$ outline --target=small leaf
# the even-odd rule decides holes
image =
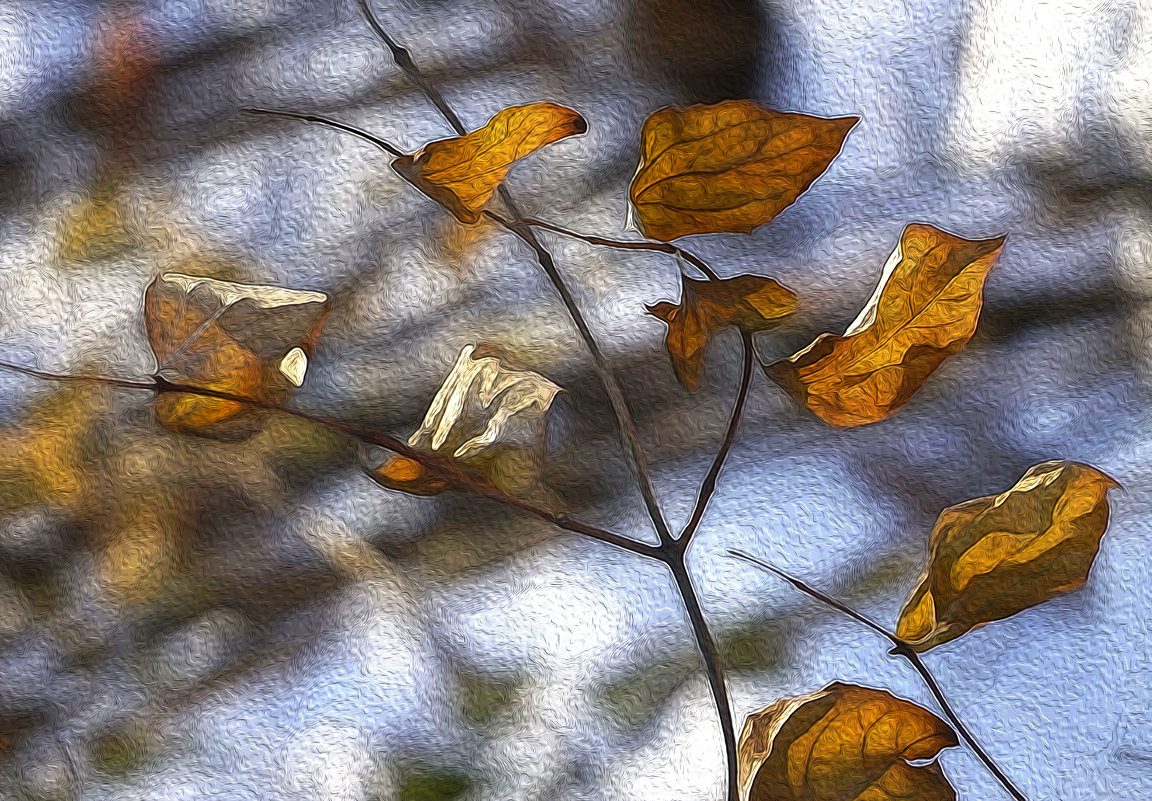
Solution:
[[[480,218],[480,212],[494,193],[514,162],[553,142],[587,130],[587,123],[577,112],[551,103],[536,103],[501,110],[482,128],[463,136],[429,143],[412,156],[402,156],[392,163],[395,171],[431,198],[441,203],[464,223],[476,223]]]
[[[537,480],[542,465],[547,414],[560,387],[535,372],[505,367],[490,347],[468,345],[461,352],[455,364],[435,395],[421,426],[407,441],[412,447],[457,460],[461,468],[475,473],[506,491],[531,487]],[[394,453],[384,464],[371,472],[372,478],[387,488],[422,495],[433,495],[451,488],[450,483],[415,460]]]
[[[302,384],[310,351],[329,309],[328,297],[322,293],[243,284],[177,273],[164,273],[150,284],[145,295],[145,321],[150,344],[158,363],[158,376],[172,383],[185,384],[269,402],[281,402]],[[155,401],[156,412],[162,424],[176,431],[212,436],[239,437],[253,430],[249,424],[261,419],[258,410],[239,402],[179,393],[162,393]]]
[[[695,391],[700,385],[705,347],[712,334],[728,326],[735,326],[744,331],[751,332],[772,328],[796,311],[797,305],[796,295],[772,279],[758,276],[743,275],[715,281],[699,281],[684,277],[681,303],[677,305],[665,301],[645,308],[668,325],[666,344],[678,380],[688,391]]]
[[[645,236],[666,241],[691,234],[730,232],[748,233],[767,223],[796,200],[831,163],[858,117],[831,119],[773,111],[746,100],[657,111],[646,120],[641,135],[641,162],[630,188],[630,198]]]
[[[981,311],[983,283],[1002,248],[1004,237],[971,242],[928,225],[915,224],[905,227],[900,243],[886,264],[874,295],[843,336],[822,333],[812,344],[787,359],[766,367],[764,371],[796,400],[831,425],[848,427],[872,423],[890,416],[910,398],[945,359],[961,350],[973,334]]]
[[[1012,615],[1084,585],[1109,519],[1107,491],[1120,485],[1094,467],[1070,461],[1051,461],[1031,467],[1014,487],[999,495],[975,499],[943,510],[932,531],[927,571],[902,610],[896,633],[919,652],[955,639],[974,628]]]
[[[956,795],[938,763],[915,765],[909,763],[934,758],[942,749],[959,744],[954,733],[945,722],[927,710],[884,691],[836,682],[815,694],[795,699],[783,699],[748,717],[738,743],[740,801],[892,801],[908,799],[919,801],[954,801]]]

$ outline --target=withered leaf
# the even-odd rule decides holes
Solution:
[[[545,444],[547,414],[560,387],[535,372],[508,368],[489,348],[467,345],[434,397],[421,426],[407,441],[412,447],[452,459],[458,467],[508,492],[531,489],[539,477]],[[369,475],[386,488],[422,495],[433,495],[451,488],[451,483],[415,460],[395,453]]]
[[[398,157],[391,165],[399,174],[427,195],[445,206],[462,222],[475,223],[513,163],[550,143],[588,130],[586,122],[576,111],[554,104],[542,102],[505,109],[493,116],[485,126],[466,135],[430,143],[411,156]]]
[[[665,301],[645,308],[668,325],[666,344],[678,380],[689,391],[698,390],[702,375],[704,350],[711,335],[726,326],[735,326],[746,332],[765,330],[774,327],[796,311],[797,305],[796,295],[770,278],[748,275],[714,281],[705,281],[682,278],[682,301],[677,305]]]
[[[964,347],[974,333],[982,305],[983,283],[1001,250],[1005,238],[969,241],[926,224],[907,225],[898,245],[885,266],[874,295],[842,336],[823,334],[803,350],[764,369],[797,401],[831,425],[848,427],[872,423],[888,417],[908,401],[943,361]]]
[[[168,381],[269,402],[282,402],[303,382],[309,354],[329,309],[329,299],[322,293],[243,284],[171,272],[156,277],[145,292],[145,321],[150,345],[158,363],[158,376]],[[239,402],[181,393],[163,393],[156,399],[156,412],[163,425],[179,432],[235,438],[254,431],[251,425],[261,417],[257,409]]]
[[[798,198],[831,163],[858,117],[828,119],[800,114],[773,111],[746,100],[659,110],[646,119],[641,136],[641,161],[628,193],[645,236],[666,241],[691,234],[730,232],[748,233],[767,223]]]
[[[944,509],[937,520],[930,536],[930,551],[927,570],[901,612],[896,634],[920,652],[954,639],[974,628],[1010,616],[1085,584],[1109,518],[1107,491],[1120,485],[1090,465],[1067,461],[1050,461],[1031,467],[1014,487],[999,495],[980,498]]]
[[[915,765],[909,763],[935,758],[942,749],[959,744],[953,730],[932,712],[880,690],[836,682],[814,694],[796,699],[783,699],[748,717],[738,743],[740,801],[893,801],[911,799],[918,801],[954,801],[956,796],[938,763]]]

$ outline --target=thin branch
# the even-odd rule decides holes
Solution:
[[[399,157],[407,155],[394,145],[359,128],[324,117],[316,115],[251,107],[244,107],[239,110],[245,113],[290,118],[320,124],[351,134],[367,141],[393,156]]]
[[[665,561],[664,553],[661,549],[555,513],[531,502],[508,494],[496,487],[466,473],[447,460],[414,448],[403,441],[389,435],[367,431],[325,416],[250,397],[189,385],[173,383],[158,377],[146,382],[101,376],[55,374],[0,361],[1,369],[49,381],[97,384],[131,390],[158,393],[182,393],[236,402],[301,419],[373,445],[393,451],[421,464],[460,488],[515,508],[569,531],[589,537],[644,557]]]
[[[733,406],[725,436],[709,470],[702,482],[694,509],[678,540],[678,546],[682,552],[686,550],[703,517],[710,500],[715,491],[719,474],[734,443],[743,414],[753,374],[753,352],[752,333],[742,332],[743,365],[739,388]]]
[[[901,656],[907,659],[923,680],[947,718],[969,745],[973,751],[1005,789],[1017,801],[1029,801],[1026,797],[1000,769],[965,726],[947,701],[940,686],[920,657],[909,644],[882,626],[844,604],[770,564],[740,551],[729,550],[729,555],[742,559],[783,579],[802,592],[865,625],[891,642],[894,646],[888,653],[894,656]]]

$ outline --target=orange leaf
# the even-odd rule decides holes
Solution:
[[[551,103],[535,103],[501,110],[482,128],[463,136],[430,143],[413,155],[397,158],[392,165],[399,174],[431,198],[444,205],[462,222],[475,224],[480,218],[480,212],[494,193],[514,162],[550,143],[587,130],[587,123],[577,112]]]
[[[646,120],[641,135],[641,161],[628,193],[645,236],[666,241],[691,234],[730,232],[748,233],[767,223],[798,198],[830,164],[859,117],[830,119],[773,111],[746,100],[657,111]]]
[[[256,286],[167,272],[150,283],[145,295],[145,320],[149,341],[158,363],[158,375],[168,381],[269,402],[281,402],[303,382],[309,353],[330,306],[326,294],[292,290],[269,286]],[[238,423],[251,423],[263,416],[244,403],[188,394],[162,393],[156,400],[155,409],[162,424],[177,431],[213,436],[243,436],[255,429]],[[221,426],[230,420],[238,425]]]
[[[902,610],[896,634],[920,652],[957,638],[975,627],[1011,616],[1061,594],[1081,587],[1086,581],[1110,516],[1106,493],[1119,484],[1092,466],[1074,462],[1051,461],[1031,467],[1015,486],[1002,494],[972,500],[943,510],[932,531],[927,571]]]
[[[888,417],[906,402],[946,358],[961,350],[973,335],[981,308],[984,281],[1002,248],[1004,238],[970,241],[925,224],[907,225],[899,244],[887,263],[873,297],[843,335],[822,334],[812,344],[787,359],[766,367],[764,371],[798,401],[831,425],[849,427],[875,422]]]
[[[956,735],[944,721],[925,709],[880,690],[836,682],[817,693],[796,699],[783,699],[748,717],[738,743],[740,801],[839,801],[849,799],[873,801],[954,801],[956,795],[938,763],[915,765],[909,763],[933,758],[944,748],[958,746]]]
[[[711,335],[724,327],[735,326],[749,332],[772,328],[796,311],[796,295],[772,279],[758,276],[743,275],[716,281],[701,281],[684,277],[681,303],[677,305],[665,301],[645,308],[668,325],[666,343],[678,381],[690,392],[699,388],[702,374],[704,350]]]

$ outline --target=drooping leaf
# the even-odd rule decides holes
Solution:
[[[434,397],[421,426],[407,441],[411,447],[452,459],[461,468],[507,491],[521,490],[534,484],[541,469],[545,444],[547,414],[560,387],[535,372],[507,368],[491,348],[468,345],[463,350]],[[399,454],[394,454],[369,475],[386,488],[422,495],[433,495],[451,488],[450,482],[414,460]]]
[[[1005,238],[970,241],[927,225],[913,224],[905,228],[899,244],[887,262],[874,295],[842,336],[824,334],[793,356],[764,368],[793,398],[831,425],[849,427],[880,421],[895,412],[922,386],[933,371],[947,358],[962,349],[974,333],[982,305],[983,283],[1001,250]]]
[[[740,801],[955,801],[955,793],[937,762],[917,766],[910,763],[934,758],[942,749],[959,744],[954,733],[944,721],[925,709],[880,690],[836,682],[817,693],[796,699],[783,699],[748,717],[738,743]]]
[[[926,572],[901,612],[896,634],[920,652],[957,638],[975,627],[1011,616],[1054,597],[1081,587],[1086,581],[1109,519],[1107,491],[1120,485],[1096,468],[1076,462],[1050,461],[1031,467],[1016,485],[1000,495],[979,498],[943,510],[930,536],[930,553]]]
[[[743,275],[717,281],[701,281],[683,277],[682,282],[682,296],[680,305],[664,302],[645,308],[668,325],[666,344],[678,380],[688,391],[695,391],[700,385],[705,347],[712,334],[728,326],[735,326],[744,331],[751,332],[773,328],[797,309],[796,295],[772,279],[758,276]]]
[[[464,223],[476,223],[481,211],[494,193],[514,162],[553,142],[588,130],[586,122],[577,112],[551,103],[536,103],[501,110],[483,127],[464,136],[429,143],[411,156],[398,157],[391,165],[399,174],[427,195],[445,206]]]
[[[172,383],[189,385],[268,402],[282,402],[303,382],[310,352],[329,309],[329,300],[323,293],[237,283],[177,273],[164,273],[150,284],[145,295],[145,320],[149,341],[158,363],[158,376]],[[189,394],[163,393],[156,399],[156,412],[163,425],[179,432],[216,436],[239,436],[255,430],[249,425],[261,417],[257,410],[244,403]]]
[[[628,193],[645,236],[666,241],[691,234],[730,232],[747,233],[768,222],[797,199],[832,162],[858,117],[830,119],[773,111],[746,100],[657,111],[646,120],[641,135],[641,161]]]

